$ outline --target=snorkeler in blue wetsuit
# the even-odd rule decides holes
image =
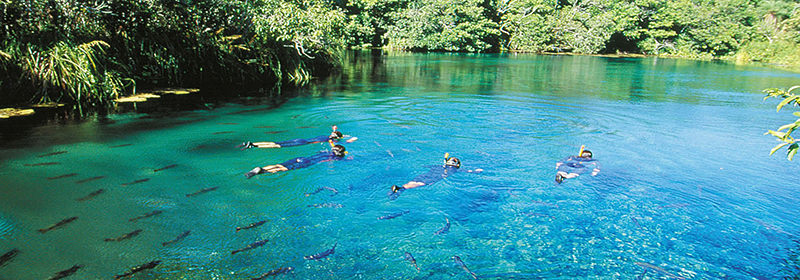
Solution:
[[[245,142],[237,147],[242,147],[243,150],[255,147],[258,148],[272,148],[291,147],[309,144],[319,143],[331,141],[338,141],[346,137],[339,131],[337,131],[337,126],[332,127],[333,130],[331,134],[327,136],[324,135],[306,139],[296,139],[284,141],[276,142]],[[358,139],[357,137],[353,137],[345,141],[348,143],[350,143]]]
[[[556,166],[557,173],[555,179],[557,183],[563,182],[563,180],[577,177],[581,174],[591,171],[591,175],[594,176],[600,171],[598,161],[592,158],[593,155],[591,151],[585,150],[585,146],[582,146],[578,156],[570,156],[557,163]]]
[[[272,165],[261,167],[257,167],[245,174],[248,179],[258,174],[267,173],[273,173],[304,168],[317,163],[342,159],[347,153],[344,146],[340,145],[334,145],[331,140],[330,144],[332,146],[331,151],[324,151],[308,157],[300,157],[289,160],[280,164]]]
[[[451,175],[459,170],[461,166],[460,160],[455,157],[450,157],[448,152],[445,156],[444,164],[441,166],[434,166],[427,172],[418,176],[401,186],[393,185],[391,188],[392,193],[397,193],[404,190],[433,184]],[[482,168],[481,169],[469,170],[466,172],[483,172]]]

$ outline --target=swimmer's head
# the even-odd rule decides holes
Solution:
[[[583,150],[579,156],[579,157],[584,158],[592,159],[592,152],[588,150]]]
[[[457,168],[461,168],[460,167],[461,164],[459,159],[455,157],[449,157],[446,162],[445,165],[448,166],[452,166]]]
[[[344,157],[346,154],[347,153],[345,147],[341,145],[334,145],[331,150],[334,154],[335,155],[339,157]]]
[[[333,131],[329,137],[329,138],[334,139],[339,139],[343,138],[343,134],[339,131]]]

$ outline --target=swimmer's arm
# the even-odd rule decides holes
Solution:
[[[352,137],[344,142],[349,143],[351,143],[359,139],[356,137]],[[344,137],[351,137],[348,135],[346,136]]]

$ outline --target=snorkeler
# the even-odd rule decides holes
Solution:
[[[337,126],[333,125],[331,134],[326,136],[324,135],[311,138],[307,139],[296,139],[284,141],[276,142],[245,142],[236,147],[241,147],[243,150],[255,147],[258,148],[273,148],[290,147],[332,141],[338,141],[344,138],[349,136],[343,134],[337,130]],[[350,143],[357,140],[357,137],[352,137],[345,142]]]
[[[331,151],[323,151],[308,157],[300,157],[289,160],[280,164],[272,165],[261,167],[257,167],[245,174],[248,179],[258,174],[267,173],[273,173],[303,168],[310,166],[317,163],[342,159],[347,153],[344,146],[340,145],[334,145],[332,141],[328,141],[331,145]]]
[[[441,166],[434,166],[427,172],[418,176],[401,186],[393,185],[390,190],[394,194],[409,189],[433,184],[441,180],[458,171],[461,167],[461,163],[459,159],[455,157],[450,157],[449,153],[445,153],[444,164]],[[474,170],[469,170],[466,172],[482,172],[482,169],[476,169]]]
[[[591,151],[585,150],[585,146],[582,145],[578,156],[570,156],[557,163],[556,166],[557,173],[555,179],[556,183],[560,183],[564,180],[574,178],[591,170],[591,175],[594,176],[600,171],[598,161],[592,158],[593,155]]]

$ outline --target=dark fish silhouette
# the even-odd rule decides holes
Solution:
[[[191,197],[195,196],[212,191],[213,191],[219,188],[217,187],[211,187],[207,188],[204,188],[193,193],[187,194],[186,193],[186,197]]]
[[[217,124],[224,125],[238,125],[238,123],[232,123],[226,122],[228,123],[219,123]]]
[[[52,230],[57,229],[64,226],[69,223],[73,222],[73,221],[77,220],[78,217],[76,216],[77,217],[72,217],[64,219],[55,224],[50,226],[50,227],[42,229],[38,229],[39,232],[41,233],[45,233]]]
[[[36,166],[43,166],[56,165],[61,164],[58,162],[44,162],[44,163],[26,164],[23,165],[26,166],[33,167]]]
[[[86,196],[76,199],[78,201],[84,201],[89,200],[103,193],[104,193],[105,190],[104,189],[100,189],[93,192],[92,192]]]
[[[145,270],[152,269],[159,265],[161,261],[157,260],[158,261],[153,261],[133,268],[128,272],[124,274],[115,276],[115,279],[119,279],[125,277],[130,276],[134,274]]]
[[[95,176],[97,177],[93,177],[85,179],[80,180],[75,182],[77,184],[81,184],[92,181],[100,179],[105,178],[105,176]]]
[[[211,133],[215,135],[224,134],[232,133],[235,131],[219,131],[221,132],[217,132]]]
[[[164,211],[158,210],[154,210],[154,211],[146,213],[140,216],[129,219],[129,221],[133,222],[142,219],[147,218],[161,214]]]
[[[116,148],[130,146],[134,144],[122,144],[118,145],[111,146],[108,148]]]
[[[267,131],[264,133],[269,134],[278,134],[283,133],[288,131],[286,130],[281,130],[277,131]]]
[[[84,266],[81,265],[75,265],[70,268],[69,269],[58,272],[55,276],[48,278],[48,280],[56,280],[60,279],[65,278],[72,275],[78,271],[78,270]]]
[[[263,220],[261,221],[255,222],[243,227],[238,227],[236,228],[236,232],[241,231],[239,230],[250,229],[262,225],[267,222],[267,220]]]
[[[417,271],[420,271],[419,267],[417,265],[416,261],[413,256],[409,252],[405,252],[405,259],[411,262],[411,264],[413,264]]]
[[[652,269],[664,275],[669,278],[678,279],[686,279],[683,277],[681,277],[673,274],[669,272],[658,266],[649,263],[641,262],[634,262],[634,265],[635,264],[642,267],[646,269]]]
[[[267,278],[265,277],[274,276],[290,272],[294,270],[294,268],[292,267],[280,267],[282,268],[277,268],[269,271],[256,278],[251,278],[251,280],[261,280]]]
[[[383,216],[376,218],[379,220],[386,220],[395,218],[403,215],[409,213],[408,209],[403,211],[393,213]]]
[[[322,208],[340,208],[345,207],[341,204],[333,203],[324,203],[322,204],[312,204],[307,206],[307,207]]]
[[[308,256],[305,256],[304,259],[309,260],[318,260],[326,257],[334,253],[336,247],[338,243],[337,241],[332,248],[320,253]]]
[[[51,180],[52,180],[64,178],[71,177],[78,175],[77,173],[68,173],[70,174],[65,174],[53,177],[49,177],[46,179]]]
[[[253,128],[275,128],[275,126],[256,126]]]
[[[123,183],[122,186],[127,186],[144,182],[151,180],[148,178],[144,178],[146,179],[141,179],[126,183]]]
[[[41,157],[46,157],[56,155],[67,153],[67,151],[56,151],[58,152],[53,152],[45,154],[39,155],[36,157],[43,158]]]
[[[469,270],[469,269],[464,263],[459,256],[454,256],[453,258],[456,264],[460,265],[465,271],[471,275],[474,279],[478,279],[478,277],[476,275],[476,274]]]
[[[241,249],[238,249],[231,252],[231,255],[235,255],[237,253],[251,250],[262,246],[267,242],[268,242],[268,239],[264,239],[264,240],[254,242]]]
[[[635,217],[631,216],[630,218],[632,221],[637,227],[638,228],[642,228],[642,227],[639,222]]]
[[[176,164],[172,164],[161,168],[155,169],[154,172],[158,172],[164,170],[176,167],[177,166],[179,165]]]
[[[140,229],[138,229],[131,232],[115,238],[105,238],[104,241],[109,242],[116,242],[124,240],[129,239],[138,235],[143,231]]]
[[[334,189],[336,188],[329,187],[325,186],[327,187],[322,187],[318,188],[314,191],[309,193],[305,193],[306,198],[307,197],[311,195],[314,195],[324,190],[328,190],[332,192],[331,196],[338,194],[338,190]]]
[[[1,267],[14,258],[20,251],[17,249],[15,248],[11,250],[0,256],[0,267]]]
[[[189,229],[178,236],[174,239],[170,241],[164,242],[162,242],[162,246],[167,246],[180,241],[187,237],[190,233]]]
[[[446,221],[446,225],[437,231],[436,230],[435,235],[438,235],[446,233],[449,231],[451,225],[449,219],[446,217],[445,216]]]

